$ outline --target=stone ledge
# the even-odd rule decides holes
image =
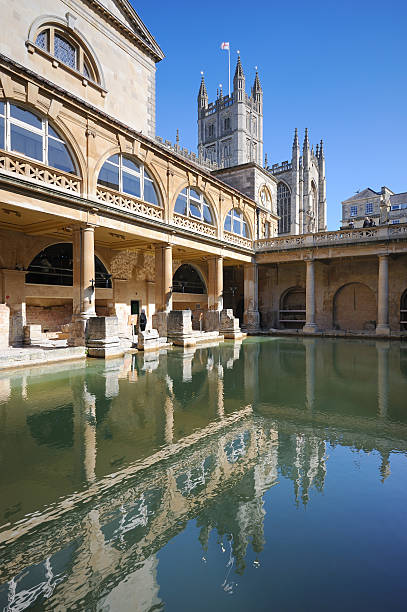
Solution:
[[[59,348],[10,348],[6,351],[0,353],[0,370],[11,369],[37,365],[41,365],[58,362],[71,360],[86,359],[86,351],[85,347],[61,347]]]

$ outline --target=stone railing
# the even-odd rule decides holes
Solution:
[[[253,248],[253,241],[250,239],[230,232],[226,231],[223,232],[223,237],[226,242],[233,244],[237,246],[246,248],[251,249]]]
[[[159,220],[163,220],[163,209],[159,206],[145,202],[129,195],[121,193],[106,187],[98,186],[96,194],[97,200],[115,208],[118,208],[125,211],[141,215],[150,218]]]
[[[0,151],[0,172],[13,174],[30,181],[43,184],[79,195],[81,194],[81,180],[79,177],[45,165],[41,163],[10,152]]]
[[[200,166],[206,170],[216,170],[224,166],[218,164],[214,161],[206,159],[201,156],[197,156],[194,152],[187,149],[188,148],[181,147],[178,143],[174,145],[168,140],[164,140],[160,137],[156,135],[156,141],[169,150],[175,153]]]
[[[217,231],[216,227],[206,224],[197,220],[192,219],[188,217],[174,213],[172,224],[184,229],[195,232],[202,235],[216,237],[217,235]]]
[[[274,175],[277,174],[288,171],[292,169],[292,163],[287,161],[285,161],[280,164],[273,164],[271,168],[269,167],[268,166],[267,171]]]
[[[289,236],[283,236],[257,240],[255,242],[255,249],[258,251],[281,250],[300,248],[309,248],[314,247],[347,244],[355,244],[385,240],[403,239],[407,239],[407,224],[402,224],[386,225],[369,228],[361,228],[341,230],[331,232],[329,231],[312,234]]]

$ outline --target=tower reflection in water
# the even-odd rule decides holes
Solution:
[[[1,513],[0,550],[1,571],[0,604],[5,610],[24,610],[35,603],[43,609],[88,608],[98,601],[98,609],[114,610],[137,593],[139,610],[159,609],[164,605],[159,595],[157,552],[180,533],[191,519],[196,519],[203,562],[207,561],[210,533],[217,533],[220,548],[225,554],[225,573],[219,585],[230,594],[246,568],[249,547],[256,566],[260,564],[265,543],[265,494],[282,479],[292,481],[293,501],[298,507],[312,503],[312,494],[323,491],[329,465],[327,448],[340,444],[358,450],[379,452],[382,458],[378,476],[382,481],[390,475],[390,453],[407,451],[407,417],[401,400],[407,374],[407,350],[384,342],[332,342],[309,338],[226,343],[222,346],[137,355],[106,362],[71,364],[0,375],[0,390],[3,454]]]

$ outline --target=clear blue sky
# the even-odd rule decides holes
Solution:
[[[157,65],[157,134],[175,142],[176,128],[180,130],[181,145],[197,151],[197,96],[200,80],[200,71],[204,70],[210,100],[215,99],[217,86],[221,82],[227,92],[227,52],[219,50],[221,41],[230,41],[232,78],[239,48],[246,77],[247,92],[252,85],[257,64],[264,94],[264,148],[270,164],[290,158],[294,128],[298,127],[302,144],[304,127],[308,127],[312,144],[323,138],[325,145],[329,229],[338,227],[341,214],[340,202],[367,186],[379,191],[382,184],[397,192],[407,191],[406,65],[407,51],[407,2],[391,0],[384,2],[361,0],[335,2],[328,0],[278,2],[260,1],[251,3],[246,1],[204,3],[182,0],[132,1],[133,5],[165,53],[165,59]],[[208,13],[200,12],[207,6]]]

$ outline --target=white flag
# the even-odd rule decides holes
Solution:
[[[221,49],[224,50],[228,50],[229,52],[230,48],[230,43],[228,42],[222,42],[221,45]]]

